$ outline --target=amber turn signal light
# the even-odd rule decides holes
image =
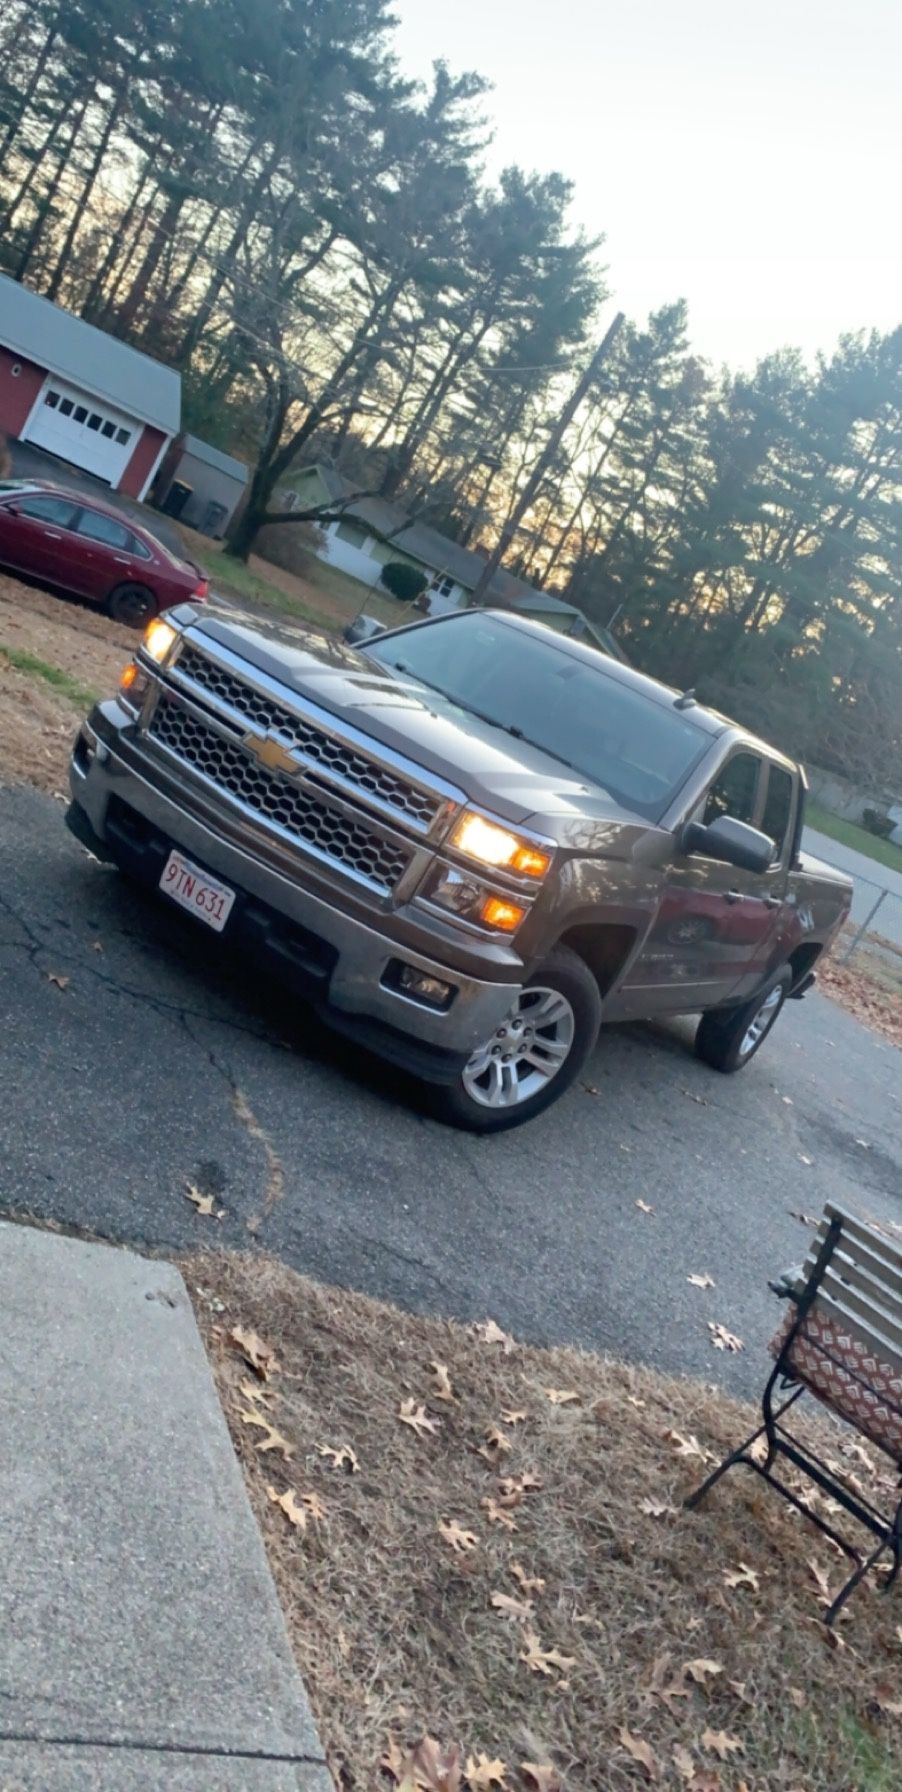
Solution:
[[[492,896],[486,899],[481,910],[481,918],[486,925],[499,930],[514,931],[525,916],[526,910],[520,905],[514,902]]]
[[[536,848],[523,845],[516,850],[512,862],[512,868],[521,873],[534,877],[543,877],[548,870],[551,862],[550,855]]]

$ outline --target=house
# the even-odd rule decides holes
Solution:
[[[192,527],[214,538],[221,538],[244,495],[249,477],[247,465],[201,439],[184,433],[172,443],[162,462],[151,491],[151,502],[164,513],[179,518]]]
[[[430,615],[467,607],[485,568],[485,556],[461,546],[428,524],[410,516],[397,505],[378,496],[353,497],[356,488],[333,469],[319,463],[291,474],[291,486],[280,494],[285,509],[305,510],[329,503],[342,513],[321,525],[322,545],[315,550],[321,558],[370,587],[377,586],[386,563],[399,560],[417,567],[427,575],[426,597]],[[501,567],[492,575],[484,602],[521,611],[566,635],[583,639],[615,658],[626,658],[609,632],[592,624],[574,604],[537,590]]]
[[[0,276],[0,433],[34,445],[94,476],[113,489],[142,500],[180,423],[181,385],[179,374],[6,276]]]

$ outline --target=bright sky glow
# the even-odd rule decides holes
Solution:
[[[705,357],[747,368],[770,349],[796,344],[808,357],[833,347],[840,332],[867,326],[890,329],[902,320],[902,0],[582,0],[397,0],[396,48],[405,73],[427,78],[433,60],[443,56],[454,69],[474,68],[495,83],[487,109],[496,129],[488,172],[512,162],[540,170],[557,168],[575,182],[573,217],[591,234],[604,233],[612,299],[635,319],[677,296],[689,300],[691,343]]]

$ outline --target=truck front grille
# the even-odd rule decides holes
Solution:
[[[379,836],[365,821],[352,818],[301,789],[295,781],[263,766],[238,744],[230,742],[163,693],[149,724],[149,737],[263,819],[276,824],[322,859],[357,876],[382,895],[390,894],[410,862],[411,852]]]
[[[376,799],[382,807],[395,812],[400,819],[425,834],[436,818],[442,803],[435,793],[422,790],[300,715],[296,714],[213,660],[190,643],[184,643],[174,669],[179,679],[186,679],[257,726],[275,732],[327,775],[331,772],[340,782]]]

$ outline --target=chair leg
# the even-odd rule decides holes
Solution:
[[[893,1553],[893,1565],[884,1584],[883,1591],[889,1591],[897,1579],[902,1568],[902,1501],[896,1508],[893,1526],[893,1531],[890,1543]]]
[[[763,1422],[756,1431],[722,1461],[696,1490],[683,1501],[684,1509],[694,1510],[714,1485],[732,1467],[743,1461],[758,1473],[767,1477],[778,1449],[777,1422],[804,1392],[802,1386],[798,1386],[775,1414],[772,1402],[773,1390],[779,1377],[783,1372],[779,1363],[772,1373],[765,1388],[762,1402]],[[748,1453],[756,1442],[766,1435],[768,1442],[768,1453],[764,1465],[756,1464]]]
[[[893,1540],[884,1538],[873,1552],[862,1561],[844,1585],[826,1612],[824,1618],[825,1625],[829,1628],[833,1626],[839,1613],[851,1594],[877,1562],[886,1549],[894,1547]]]
[[[756,1466],[748,1457],[749,1450],[767,1431],[767,1425],[761,1425],[747,1440],[725,1458],[709,1475],[694,1492],[683,1500],[684,1509],[691,1510],[697,1507],[705,1496],[721,1477],[732,1467],[741,1461],[747,1461],[752,1468]]]

